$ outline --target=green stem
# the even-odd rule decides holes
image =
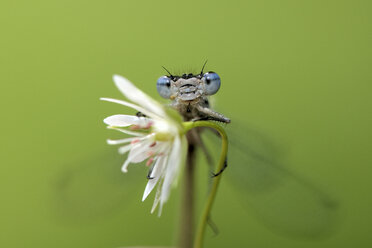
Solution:
[[[220,175],[214,178],[213,184],[210,192],[203,212],[201,218],[195,239],[194,244],[194,248],[202,248],[204,236],[208,220],[217,191],[218,187],[221,177],[221,175]],[[218,166],[217,172],[221,171],[224,167],[225,160],[227,156],[228,146],[228,139],[225,130],[219,125],[215,123],[206,121],[198,121],[196,122],[187,122],[183,123],[186,131],[196,127],[209,127],[214,129],[218,131],[221,137],[222,141],[222,149]]]
[[[189,142],[188,146],[188,150],[186,162],[185,175],[184,181],[183,194],[181,208],[180,222],[179,241],[179,248],[192,248],[193,244],[193,235],[194,225],[193,221],[194,199],[193,192],[194,194],[194,182],[195,154],[196,156],[194,144]]]

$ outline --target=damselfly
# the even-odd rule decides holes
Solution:
[[[174,75],[167,70],[169,75],[160,77],[156,84],[158,92],[162,97],[172,101],[168,104],[178,111],[186,121],[209,120],[228,124],[227,129],[232,146],[229,153],[229,166],[225,176],[231,177],[230,181],[249,210],[255,211],[260,219],[272,229],[283,233],[313,238],[326,235],[331,231],[334,223],[336,205],[326,194],[302,177],[286,169],[275,154],[270,141],[246,126],[233,119],[230,125],[230,119],[212,109],[208,98],[219,90],[221,84],[221,80],[218,74],[211,71],[204,73],[204,65],[201,72],[197,74],[187,73],[180,75]],[[122,179],[120,173],[115,173],[113,167],[108,166],[110,158],[118,156],[103,155],[98,158],[82,163],[81,168],[69,172],[60,178],[57,189],[63,200],[60,203],[64,211],[71,210],[75,219],[81,212],[87,219],[99,216],[114,209],[120,209],[122,201],[126,200],[124,196],[129,186],[135,184],[134,173],[127,174]],[[208,146],[215,142],[203,142],[203,138],[208,134],[201,129],[196,129],[189,136],[189,142],[198,147],[205,153],[208,161],[212,164],[213,157],[209,152]],[[92,191],[92,201],[80,188],[89,185],[87,192]],[[97,191],[106,192],[98,196],[102,199],[97,200]],[[212,133],[208,138],[212,139],[216,136]],[[106,191],[109,187],[110,193]],[[87,212],[86,208],[92,210]]]

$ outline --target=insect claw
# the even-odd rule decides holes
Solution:
[[[146,115],[141,112],[137,112],[136,115],[138,117],[148,117]]]
[[[224,162],[224,166],[219,172],[215,173],[212,172],[212,178],[219,176],[227,167],[228,166],[227,161],[227,157]]]
[[[213,173],[212,171],[212,174],[211,178],[213,178],[219,176],[221,174],[223,174],[221,173],[225,170],[223,169],[222,169],[217,173]]]
[[[151,180],[155,178],[153,177],[151,177],[152,172],[154,167],[154,163],[150,168],[147,176],[147,179]]]
[[[208,224],[212,230],[215,236],[217,236],[219,234],[219,230],[217,226],[212,219],[211,216],[208,216],[207,222]]]

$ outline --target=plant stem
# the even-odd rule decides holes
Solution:
[[[188,142],[188,148],[186,162],[184,183],[183,192],[183,198],[181,204],[181,210],[179,234],[179,248],[192,248],[193,242],[194,220],[193,221],[194,213],[194,199],[193,195],[194,191],[194,176],[195,154],[196,156],[195,150],[195,146],[192,137],[191,133],[186,135]]]
[[[208,197],[201,219],[196,236],[193,248],[202,248],[205,231],[208,220],[217,191],[218,187],[221,177],[221,175],[217,175],[219,176],[214,177],[213,185]],[[217,172],[221,171],[225,165],[225,161],[227,157],[228,145],[228,139],[224,129],[220,126],[212,122],[203,121],[194,122],[184,123],[186,130],[197,127],[209,127],[214,129],[218,131],[221,137],[222,141],[222,148],[219,162]]]

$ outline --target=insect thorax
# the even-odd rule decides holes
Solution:
[[[183,101],[179,99],[175,99],[171,104],[171,106],[175,109],[181,114],[185,121],[188,121],[200,119],[205,119],[207,116],[199,109],[209,108],[209,104],[208,100],[206,96],[202,96],[198,98],[191,101]]]

